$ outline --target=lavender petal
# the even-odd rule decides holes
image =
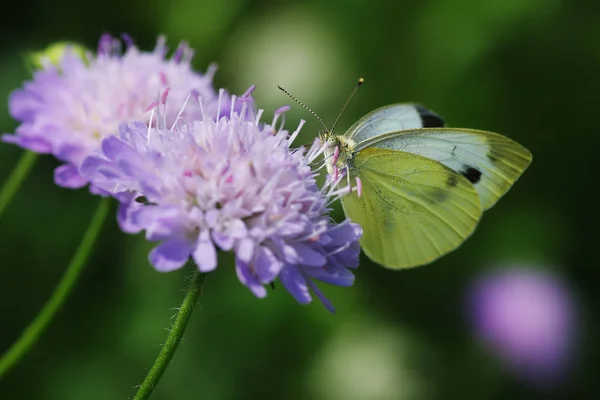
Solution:
[[[264,287],[252,273],[249,267],[249,265],[239,260],[236,260],[236,273],[240,282],[250,289],[255,296],[259,298],[263,298],[267,296],[267,292]]]
[[[279,277],[282,284],[286,289],[299,303],[304,304],[310,303],[312,299],[309,292],[307,281],[303,275],[298,270],[295,266],[287,265],[281,270]]]
[[[204,230],[206,231],[201,232],[198,239],[196,247],[192,255],[194,259],[198,266],[198,269],[202,272],[209,272],[214,270],[217,266],[217,253],[215,248],[209,237],[208,231]]]
[[[54,180],[57,185],[68,188],[80,188],[86,185],[87,181],[80,175],[77,167],[73,165],[69,164],[65,164],[56,168],[54,172]]]
[[[172,238],[159,244],[150,252],[149,259],[150,263],[160,272],[169,272],[181,268],[187,261],[193,250],[193,242],[186,238]]]

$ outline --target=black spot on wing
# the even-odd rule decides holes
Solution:
[[[422,105],[416,104],[415,106],[421,118],[422,126],[426,128],[429,127],[444,127],[445,123],[444,119],[440,116],[436,114]]]
[[[473,184],[475,184],[479,182],[481,178],[482,172],[477,169],[473,167],[465,165],[460,173],[464,176]]]
[[[454,173],[449,174],[445,182],[446,188],[437,188],[431,189],[428,194],[431,201],[435,203],[440,203],[446,200],[449,196],[449,192],[447,188],[453,188],[457,186],[459,182],[459,176]]]
[[[450,187],[456,187],[458,184],[458,179],[457,175],[451,174],[453,175],[449,175],[446,181],[446,185]]]

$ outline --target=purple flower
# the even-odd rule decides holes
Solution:
[[[155,102],[160,101],[159,96],[168,89],[171,104],[178,105],[174,109],[166,111],[165,120],[171,124],[177,116],[179,108],[190,94],[204,98],[206,112],[216,112],[216,94],[212,86],[213,67],[204,77],[191,70],[190,62],[194,52],[183,42],[170,59],[166,58],[165,38],[160,37],[153,52],[142,52],[125,36],[126,50],[121,55],[121,41],[105,34],[100,40],[97,55],[89,53],[83,55],[80,48],[63,46],[61,56],[57,57],[55,49],[46,59],[42,68],[35,72],[33,80],[11,94],[9,101],[10,114],[21,123],[14,135],[4,135],[3,140],[40,153],[51,153],[65,163],[55,170],[55,182],[62,187],[77,188],[84,186],[87,182],[78,172],[79,165],[91,151],[98,148],[102,139],[115,134],[120,123],[138,120],[148,122],[150,113],[147,109]],[[187,107],[185,117],[190,117],[195,113],[199,114],[199,108]]]
[[[250,90],[239,99],[232,98],[228,116],[216,121],[205,114],[201,120],[188,123],[182,120],[171,129],[161,123],[162,116],[157,116],[158,126],[150,129],[142,122],[121,125],[118,136],[109,136],[102,140],[101,153],[86,158],[80,169],[81,174],[95,185],[120,200],[119,221],[123,230],[133,233],[145,230],[147,239],[161,242],[149,254],[150,263],[159,271],[171,271],[182,267],[191,256],[201,272],[209,272],[217,268],[217,250],[234,252],[238,279],[259,298],[267,296],[266,285],[279,278],[283,286],[301,303],[311,302],[311,291],[333,312],[333,307],[316,286],[314,280],[341,286],[351,286],[355,277],[349,269],[358,267],[360,227],[347,221],[335,226],[328,217],[328,204],[341,193],[335,182],[329,181],[321,191],[318,187],[310,164],[322,151],[318,140],[307,152],[303,148],[292,150],[290,145],[304,123],[291,135],[276,124],[288,107],[278,109],[270,125],[259,124],[263,110],[254,115]],[[224,103],[222,90],[217,104]]]
[[[576,311],[574,301],[567,287],[558,277],[541,270],[518,268],[513,268],[491,272],[481,277],[473,284],[468,297],[470,316],[477,335],[484,344],[506,364],[508,368],[530,383],[538,385],[550,385],[558,383],[563,376],[572,356],[576,324]]]

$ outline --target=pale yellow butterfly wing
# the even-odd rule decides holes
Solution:
[[[386,267],[396,269],[412,267],[426,264],[455,249],[469,237],[474,230],[482,214],[482,209],[477,192],[467,179],[440,163],[415,154],[377,148],[368,148],[359,152],[349,166],[351,176],[358,176],[362,182],[362,196],[358,197],[357,192],[341,197],[346,216],[363,227],[361,245],[365,253],[376,262]]]
[[[455,128],[425,128],[400,131],[372,137],[357,144],[357,149],[377,147],[383,149],[396,150],[419,155],[439,162],[468,178],[475,187],[480,197],[484,211],[493,206],[510,188],[532,161],[532,156],[529,151],[518,143],[502,135],[490,132],[476,130]]]

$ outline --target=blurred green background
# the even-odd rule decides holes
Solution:
[[[0,28],[0,132],[13,132],[17,125],[7,114],[7,95],[30,77],[23,64],[23,54],[59,40],[76,40],[94,49],[101,33],[129,33],[141,49],[153,49],[157,34],[165,33],[172,49],[183,38],[196,50],[195,67],[204,72],[211,61],[220,64],[215,83],[239,94],[251,84],[259,85],[254,97],[267,114],[290,100],[276,88],[280,84],[310,106],[327,122],[333,121],[359,75],[367,80],[337,125],[342,131],[369,110],[392,102],[417,100],[444,116],[449,125],[498,131],[522,143],[534,153],[534,162],[505,198],[486,214],[475,235],[458,250],[426,268],[397,272],[380,268],[363,257],[354,288],[322,287],[338,308],[333,316],[317,303],[301,307],[280,286],[260,301],[237,281],[230,259],[223,259],[219,269],[209,276],[184,340],[156,391],[153,399],[411,399],[600,398],[597,373],[600,369],[600,292],[597,288],[597,227],[600,221],[594,172],[598,170],[597,96],[600,80],[600,3],[550,0],[429,1],[252,1],[236,0],[106,1],[100,2],[24,0],[15,4]],[[184,271],[160,275],[146,261],[150,245],[140,237],[121,234],[112,216],[74,293],[35,348],[0,383],[0,399],[130,399],[156,357],[176,307],[182,299]],[[465,291],[475,277],[487,270],[508,265],[532,265],[555,272],[573,292],[580,316],[575,354],[562,382],[549,389],[534,388],[509,372],[475,337],[465,315]],[[1,310],[0,352],[7,348],[42,307],[61,276],[99,201],[85,190],[73,191],[54,186],[51,173],[57,162],[48,155],[40,160],[0,222],[0,298]],[[308,119],[299,143],[311,141],[320,125],[295,104],[286,121],[291,130],[300,118]],[[0,182],[6,178],[23,151],[13,145],[0,144]],[[333,216],[344,219],[338,206]]]

